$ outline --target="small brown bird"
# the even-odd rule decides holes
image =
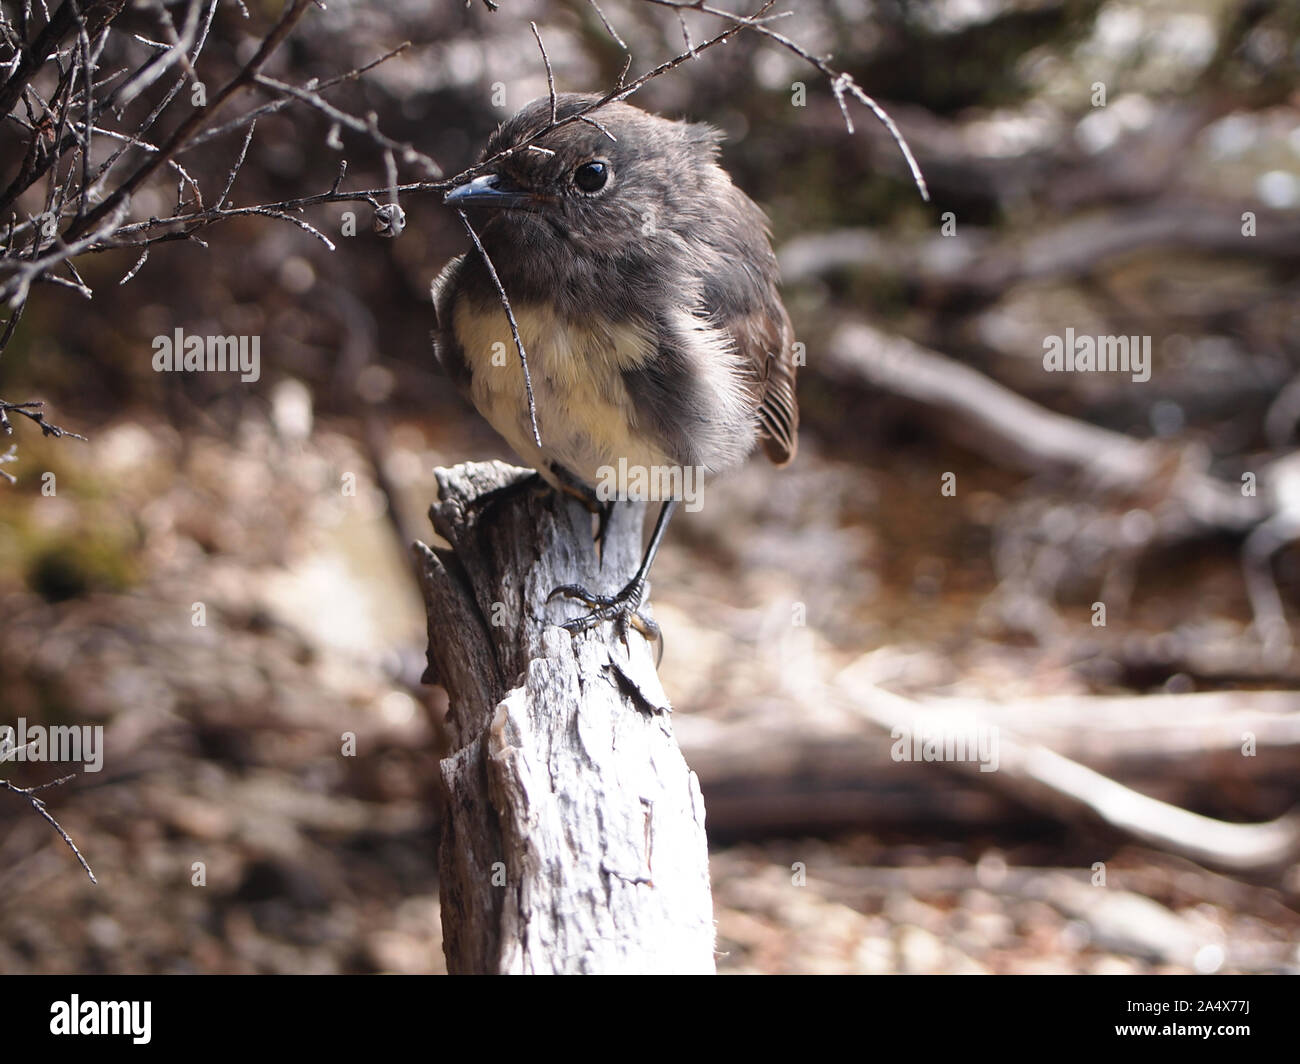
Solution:
[[[550,132],[552,102],[546,97],[530,104],[496,130],[482,158],[508,153],[490,171],[446,195],[448,205],[482,210],[475,226],[510,301],[525,349],[535,393],[540,447],[533,436],[523,374],[499,295],[482,256],[473,251],[452,261],[433,284],[438,319],[437,353],[446,371],[505,440],[552,485],[597,507],[611,498],[636,497],[638,470],[675,470],[679,486],[693,473],[716,474],[739,465],[760,441],[772,462],[785,466],[796,454],[795,350],[790,322],[778,292],[778,271],[765,216],[716,162],[721,134],[710,126],[665,119],[617,102]],[[651,567],[679,493],[665,499],[638,572],[618,593],[606,597],[569,584],[554,592],[585,601],[592,611],[564,625],[574,632],[614,619],[625,636],[628,621],[653,638],[658,628],[638,613]],[[568,119],[596,101],[592,95],[562,94],[555,103],[558,120]]]

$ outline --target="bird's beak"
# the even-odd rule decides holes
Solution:
[[[444,199],[445,204],[460,207],[480,207],[501,209],[525,207],[536,204],[537,198],[504,175],[496,174],[486,174],[458,187],[447,193]]]

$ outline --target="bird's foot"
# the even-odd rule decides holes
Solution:
[[[576,584],[561,585],[553,590],[548,598],[549,602],[560,596],[580,601],[591,608],[588,613],[563,623],[561,627],[574,634],[585,632],[606,621],[613,621],[620,638],[626,645],[628,628],[634,628],[648,640],[659,645],[659,657],[662,657],[662,634],[658,625],[639,611],[646,587],[645,581],[634,580],[613,596],[597,595]]]

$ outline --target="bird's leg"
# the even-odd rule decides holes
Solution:
[[[602,566],[603,564],[604,540],[613,512],[615,504],[615,500],[607,500],[600,504],[600,509],[597,515],[597,526],[593,534],[593,542],[600,547]]]
[[[597,528],[594,533],[594,541],[598,546],[602,545],[614,505],[614,500],[601,500],[590,486],[579,480],[563,466],[553,462],[549,467],[557,482],[560,491],[576,499],[592,514],[598,518]]]
[[[595,595],[579,585],[570,584],[557,587],[548,598],[548,602],[559,596],[580,600],[592,608],[589,613],[564,623],[562,627],[573,633],[583,632],[605,621],[615,621],[620,636],[626,644],[629,624],[649,640],[659,642],[662,651],[661,633],[657,624],[639,612],[649,572],[676,506],[676,500],[668,499],[663,502],[649,543],[637,572],[623,589],[613,596]]]
[[[550,462],[549,468],[558,489],[565,494],[578,500],[590,513],[595,514],[600,511],[601,503],[597,497],[594,489],[574,476],[570,471],[563,466],[555,462]]]

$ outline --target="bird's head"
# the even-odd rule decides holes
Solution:
[[[715,162],[720,134],[711,126],[668,120],[621,102],[609,104],[590,114],[590,121],[579,119],[538,137],[552,123],[549,97],[533,101],[499,127],[482,154],[485,161],[506,153],[477,178],[446,195],[447,205],[484,210],[491,215],[483,229],[484,239],[520,250],[563,254],[562,245],[580,246],[587,254],[617,255],[654,241],[657,234],[686,234],[707,221],[729,179]],[[556,101],[556,118],[564,121],[591,105],[598,97],[579,94],[560,94]]]

